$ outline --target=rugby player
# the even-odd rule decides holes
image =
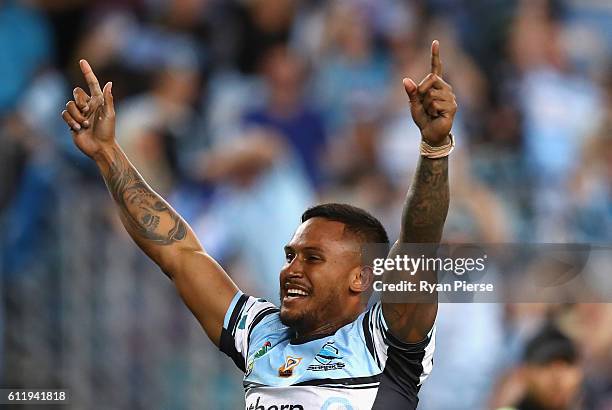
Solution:
[[[365,243],[388,243],[387,234],[379,221],[363,210],[345,204],[326,204],[313,207],[302,214],[302,222],[285,248],[286,262],[280,272],[280,309],[267,301],[243,294],[222,268],[202,247],[192,230],[167,202],[151,189],[128,160],[115,140],[115,115],[110,82],[101,88],[89,64],[81,59],[80,66],[89,88],[89,95],[81,88],[74,88],[74,100],[68,102],[62,116],[71,129],[74,142],[81,151],[95,161],[117,206],[123,225],[136,243],[174,283],[182,299],[198,320],[210,339],[245,372],[244,380],[246,408],[251,410],[310,409],[416,409],[418,390],[432,368],[437,300],[426,303],[401,303],[377,302],[368,309],[368,297],[372,290],[372,269],[362,264],[361,251]],[[397,255],[400,243],[436,243],[440,241],[449,203],[448,156],[454,145],[450,132],[457,106],[451,86],[443,80],[438,41],[433,41],[431,49],[431,71],[418,85],[407,77],[402,82],[409,99],[411,114],[422,135],[420,160],[404,206],[399,241],[391,248],[390,257]]]

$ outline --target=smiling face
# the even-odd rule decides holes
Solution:
[[[283,323],[295,329],[299,335],[318,333],[325,329],[337,328],[353,320],[364,308],[362,293],[368,291],[369,285],[361,269],[361,243],[358,236],[347,230],[344,223],[330,220],[320,217],[315,217],[306,221],[299,226],[289,244],[285,247],[286,261],[280,273],[280,295],[281,305],[280,318]]]

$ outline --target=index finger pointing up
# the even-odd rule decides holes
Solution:
[[[433,40],[431,48],[431,73],[440,76],[442,75],[442,64],[440,59],[439,46],[439,40]]]
[[[102,91],[98,82],[98,81],[89,64],[86,60],[82,59],[79,63],[80,63],[80,67],[82,72],[89,87],[92,96],[102,96]]]

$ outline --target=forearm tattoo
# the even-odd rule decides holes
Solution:
[[[124,222],[128,231],[139,238],[150,241],[159,245],[168,245],[184,239],[187,234],[187,228],[185,222],[145,183],[143,179],[118,150],[114,149],[109,169],[109,175],[104,175],[110,192],[117,204],[123,217]]]
[[[403,233],[402,242],[424,243],[440,241],[449,205],[448,158],[432,159],[421,157],[411,186],[407,196],[402,219]]]

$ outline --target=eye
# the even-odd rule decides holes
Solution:
[[[289,263],[294,259],[295,255],[295,254],[291,252],[287,252],[285,253],[286,261]]]
[[[317,262],[322,260],[322,258],[316,255],[308,255],[306,258],[307,261],[313,262]]]

